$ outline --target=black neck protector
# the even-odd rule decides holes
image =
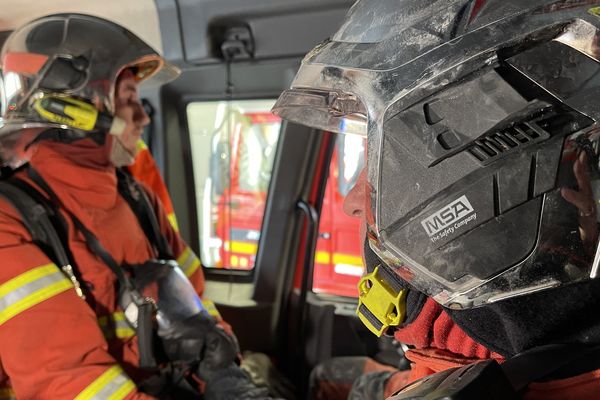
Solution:
[[[600,344],[600,279],[596,279],[572,284],[558,288],[509,299],[496,303],[469,310],[446,310],[453,320],[471,337],[488,348],[506,357],[513,356],[525,350],[548,344]]]

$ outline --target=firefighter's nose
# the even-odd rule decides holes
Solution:
[[[355,184],[352,188],[348,193],[344,200],[343,206],[343,210],[348,216],[357,217],[362,217],[364,214],[364,210],[366,198],[366,168],[363,168]]]

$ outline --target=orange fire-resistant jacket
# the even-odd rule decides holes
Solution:
[[[138,151],[134,163],[127,168],[133,177],[138,181],[142,183],[154,193],[158,197],[169,220],[176,231],[178,231],[178,226],[172,202],[166,186],[154,159],[150,151],[144,141],[140,139],[137,145]]]
[[[70,219],[62,213],[69,225],[69,245],[87,295],[86,301],[78,297],[71,283],[53,262],[34,244],[17,211],[4,199],[0,198],[0,313],[0,398],[39,399],[146,399],[151,397],[138,392],[136,385],[147,376],[137,367],[139,357],[135,332],[127,325],[117,304],[116,292],[117,280],[114,274],[99,258],[89,251],[81,233],[76,231]],[[87,139],[75,144],[40,142],[30,163],[53,189],[65,207],[77,216],[118,263],[140,264],[154,256],[152,248],[128,204],[118,193],[115,171],[97,145]],[[175,257],[200,294],[205,286],[199,260],[173,229],[160,203],[153,194],[149,193],[157,214],[162,232],[171,246]],[[18,177],[29,180],[21,171]]]

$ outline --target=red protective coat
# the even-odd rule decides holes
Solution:
[[[127,167],[132,176],[137,180],[142,183],[154,193],[159,199],[168,218],[175,230],[178,230],[177,221],[171,199],[166,186],[154,159],[150,151],[142,139],[138,140],[138,152],[132,165]]]
[[[431,299],[427,299],[422,311],[414,322],[396,332],[396,339],[401,342],[415,345],[415,349],[407,351],[406,356],[411,362],[411,370],[398,372],[391,376],[385,387],[385,397],[388,397],[413,381],[450,368],[463,366],[485,359],[492,358],[502,362],[502,356],[489,350],[469,337],[449,316],[440,306]],[[524,396],[525,400],[563,400],[567,399],[592,400],[600,398],[600,369],[565,379],[530,384]]]
[[[137,339],[120,318],[116,295],[116,277],[102,261],[88,250],[81,234],[75,230],[69,218],[69,245],[88,295],[87,302],[78,297],[68,281],[63,280],[58,270],[41,250],[31,242],[30,234],[22,224],[18,212],[4,200],[0,198],[0,277],[0,395],[11,396],[10,387],[19,399],[85,399],[110,393],[117,399],[146,399],[151,397],[138,392],[135,384],[146,377],[138,367]],[[105,150],[86,139],[74,145],[46,142],[40,143],[30,162],[52,188],[65,206],[93,233],[118,263],[140,264],[153,257],[152,248],[131,209],[117,191],[115,171],[108,163]],[[171,226],[159,202],[149,193],[157,212],[161,229],[186,273],[201,295],[204,287],[204,280],[199,261]],[[17,290],[30,290],[32,283],[44,287],[43,291],[27,297]],[[57,282],[51,285],[38,278],[49,273]],[[27,179],[24,173],[19,173],[20,178]]]

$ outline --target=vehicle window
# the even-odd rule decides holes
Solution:
[[[364,270],[361,254],[362,244],[359,237],[360,219],[348,216],[343,211],[343,203],[346,196],[355,183],[364,165],[364,139],[355,135],[338,135],[329,170],[329,175],[324,196],[319,229],[319,235],[315,257],[313,280],[313,292],[352,297],[358,297],[357,284]]]
[[[281,126],[281,120],[269,112],[275,100],[246,100],[238,101],[194,102],[188,105],[187,112],[193,163],[200,234],[201,260],[206,268],[221,268],[241,270],[251,270],[254,265],[274,158]]]

